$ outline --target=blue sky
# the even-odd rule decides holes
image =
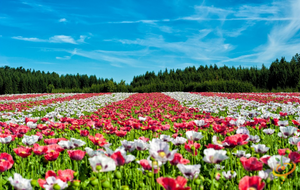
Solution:
[[[133,76],[143,74],[147,71],[156,71],[177,68],[183,69],[188,66],[195,66],[215,64],[219,66],[237,66],[241,65],[245,67],[254,66],[261,67],[263,62],[267,67],[277,58],[285,57],[289,61],[296,53],[300,53],[300,0],[271,1],[267,0],[211,0],[207,1],[185,0],[90,0],[83,1],[64,0],[1,0],[0,5],[0,66],[21,67],[66,74],[86,74],[106,78],[112,78],[118,82],[122,79],[128,83],[132,81]]]

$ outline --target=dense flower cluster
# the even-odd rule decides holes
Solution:
[[[285,189],[295,189],[299,188],[297,176],[298,169],[281,184],[282,180],[273,174],[273,170],[280,174],[291,170],[294,164],[298,167],[300,160],[300,142],[299,131],[300,119],[299,94],[263,94],[245,93],[239,94],[217,93],[147,93],[135,94],[125,93],[103,94],[74,94],[70,96],[51,98],[52,94],[18,95],[19,102],[14,104],[12,96],[2,97],[3,100],[12,101],[0,105],[2,111],[0,121],[0,173],[5,178],[0,179],[0,186],[6,189],[37,189],[41,188],[48,189],[158,189],[164,188],[168,190],[191,189],[273,189],[281,186]],[[45,98],[32,102],[32,98]]]

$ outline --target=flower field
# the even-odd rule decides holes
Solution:
[[[154,190],[223,189],[257,190],[266,189],[299,189],[300,161],[300,132],[298,128],[300,124],[300,93],[205,93],[167,92],[165,93],[100,93],[78,94],[35,94],[0,96],[0,189],[45,189],[49,190],[66,189],[95,189],[99,190],[126,189]]]

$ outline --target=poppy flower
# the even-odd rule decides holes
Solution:
[[[105,144],[109,144],[108,143],[105,138],[104,138],[102,134],[97,133],[95,136],[90,136],[90,135],[88,136],[89,140],[91,140],[95,145],[104,146]]]
[[[200,172],[200,168],[201,166],[200,164],[196,165],[188,165],[178,164],[177,166],[180,171],[185,177],[189,179],[193,179],[197,178]]]
[[[140,139],[134,139],[134,145],[137,150],[141,151],[149,149],[149,147],[150,145],[144,141]]]
[[[89,161],[93,171],[95,172],[101,172],[114,171],[116,169],[116,165],[114,160],[111,158],[104,155],[98,155],[91,158],[89,158]],[[98,170],[97,166],[101,166],[100,170],[98,171],[97,168]]]
[[[80,135],[84,137],[89,135],[89,131],[87,130],[80,130]]]
[[[81,150],[69,150],[67,151],[69,155],[69,157],[73,160],[82,160],[85,155],[86,152]]]
[[[262,170],[263,166],[263,163],[259,161],[258,160],[258,159],[254,157],[250,157],[248,160],[246,157],[241,157],[240,160],[245,170],[250,171],[258,171]]]
[[[14,152],[19,156],[23,158],[25,158],[31,155],[32,149],[31,147],[25,147],[21,146],[21,147],[13,149]]]
[[[246,176],[242,178],[239,183],[239,190],[250,190],[248,189],[262,190],[265,186],[265,184],[259,176],[255,176],[249,177],[250,176]]]
[[[64,182],[71,181],[73,180],[75,171],[71,170],[72,169],[68,169],[64,170],[58,170],[58,178],[62,180]]]
[[[149,140],[150,139],[143,136],[141,137],[139,137],[139,139],[145,141],[143,142],[148,142]]]
[[[295,163],[299,163],[300,161],[300,154],[296,152],[291,152],[289,155],[290,160]]]
[[[189,131],[187,131],[186,134],[187,139],[191,141],[196,141],[200,140],[204,137],[201,132]]]
[[[60,152],[64,151],[64,148],[63,148],[57,144],[53,144],[45,146],[47,149],[46,148],[46,153],[52,152],[53,151]]]
[[[175,153],[174,156],[173,160],[170,161],[171,165],[183,164],[187,164],[191,162],[187,159],[184,159],[182,155],[179,153]]]
[[[0,156],[0,172],[3,172],[9,169],[13,166],[14,163],[13,158],[10,154],[5,153],[1,153]]]
[[[245,134],[235,134],[237,135],[232,135],[225,138],[226,139],[222,142],[223,144],[223,146],[230,147],[235,147],[239,145],[244,145],[248,143],[249,142],[245,140],[247,140],[249,136]]]
[[[214,144],[207,144],[209,145],[205,145],[208,149],[211,148],[217,150],[225,149],[224,148],[224,147]]]
[[[154,173],[158,173],[160,169],[161,165],[162,167],[162,162],[160,161],[151,161],[150,159],[150,155],[147,159],[143,159],[136,162],[142,166],[142,169],[143,173],[146,169],[148,171],[152,171],[152,167],[153,169]]]
[[[204,151],[204,155],[205,155],[203,159],[205,162],[209,163],[218,164],[224,160],[230,158],[226,156],[226,153],[228,153],[224,150],[217,150],[210,148],[209,149],[205,149]]]
[[[194,143],[193,141],[188,140],[188,143],[185,143],[185,144],[184,148],[189,152],[191,152],[195,157],[197,154],[197,149],[198,149],[202,146],[198,143]]]
[[[20,174],[16,173],[14,173],[14,178],[10,177],[9,176],[8,180],[15,189],[20,190],[24,190],[24,189],[28,190],[32,190],[31,182],[31,178],[30,180],[28,179],[23,178]]]
[[[55,144],[57,144],[58,140],[59,139],[53,138],[51,139],[44,139],[44,143],[48,145]]]
[[[47,147],[45,146],[40,146],[40,145],[36,143],[34,144],[32,149],[35,155],[42,155],[46,153],[47,151]]]
[[[124,165],[125,163],[125,159],[121,153],[120,151],[116,152],[111,155],[111,157],[115,162],[117,166]]]
[[[45,155],[44,156],[47,161],[55,161],[58,157],[60,153],[56,151],[55,152],[54,150],[49,152]]]
[[[157,183],[158,183],[163,186],[165,190],[188,190],[192,188],[190,187],[185,187],[187,183],[187,179],[186,179],[183,177],[179,176],[175,179],[167,177],[160,177],[156,179]]]
[[[116,131],[115,133],[118,137],[122,137],[126,136],[127,132],[128,131]]]
[[[156,160],[161,161],[163,163],[173,160],[174,156],[174,154],[178,151],[177,149],[170,151],[169,149],[169,145],[168,143],[163,141],[159,139],[152,139],[154,140],[150,141],[150,147],[149,152],[152,157]]]

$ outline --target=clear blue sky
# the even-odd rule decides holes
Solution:
[[[293,55],[300,52],[300,0],[267,1],[259,0],[209,0],[205,1],[195,0],[66,0],[0,0],[0,66],[22,67],[46,71],[54,71],[60,74],[86,74],[106,78],[112,78],[118,82],[122,79],[128,83],[132,81],[133,76],[143,74],[147,71],[155,71],[156,73],[160,70],[193,66],[216,64],[220,66],[261,66],[263,62],[268,67],[272,61],[283,56],[289,61]]]

